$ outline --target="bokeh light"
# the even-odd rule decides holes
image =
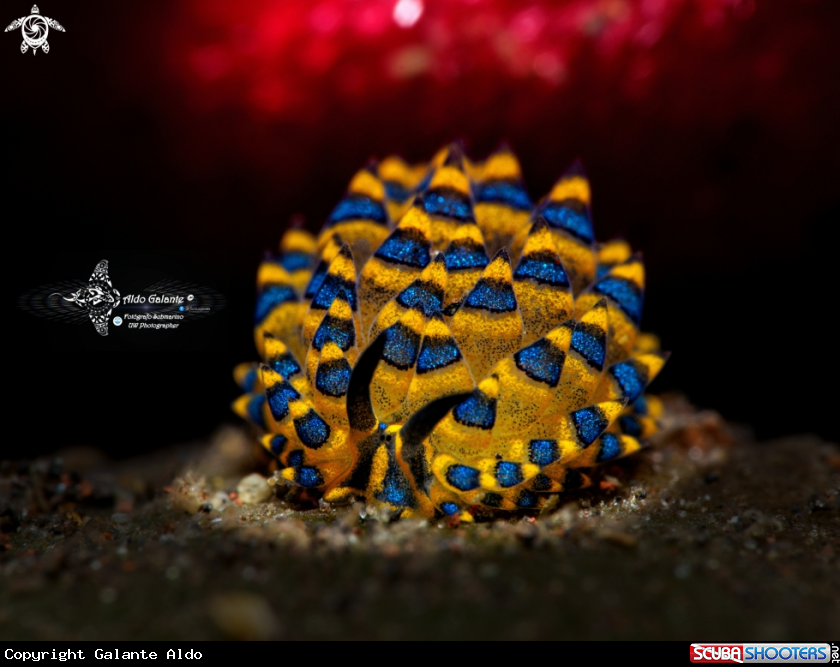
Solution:
[[[781,386],[775,360],[781,344],[775,335],[763,337],[757,323],[783,321],[789,312],[819,312],[829,288],[830,246],[824,240],[837,225],[840,143],[840,61],[835,54],[840,25],[840,4],[834,0],[290,0],[160,0],[117,6],[105,0],[90,0],[59,17],[71,32],[48,58],[21,58],[3,79],[15,99],[1,110],[9,132],[13,201],[20,219],[31,220],[30,201],[44,220],[81,220],[72,235],[73,248],[43,249],[42,266],[63,268],[56,281],[74,273],[77,253],[100,247],[104,257],[140,243],[193,259],[210,273],[203,282],[228,285],[230,322],[248,322],[253,306],[253,271],[263,249],[274,247],[293,214],[301,214],[310,230],[318,230],[353,174],[366,160],[396,152],[418,162],[452,139],[463,139],[470,154],[481,158],[505,139],[519,155],[532,198],[541,197],[564,167],[580,156],[592,180],[594,221],[600,239],[621,235],[644,252],[650,283],[644,321],[675,353],[657,384],[685,391],[695,401],[774,434],[833,428],[829,395],[807,391],[826,377],[822,360],[801,368],[783,409],[763,396],[764,386]],[[216,383],[214,406],[169,382],[165,387],[210,423],[227,413],[230,365],[248,356],[253,344],[247,327],[231,328],[231,351],[201,369],[203,383]],[[32,247],[42,248],[41,226],[21,226]],[[33,287],[20,270],[16,295]]]

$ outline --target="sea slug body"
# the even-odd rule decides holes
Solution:
[[[277,254],[268,255],[258,270],[254,337],[262,362],[237,366],[234,376],[245,393],[234,404],[235,411],[260,429],[262,446],[278,461],[282,478],[331,503],[359,498],[389,507],[403,517],[455,516],[468,521],[475,515],[539,509],[558,493],[579,489],[592,483],[583,470],[638,451],[656,430],[662,403],[642,393],[667,361],[655,336],[639,331],[645,282],[643,261],[623,240],[597,244],[592,223],[589,182],[578,164],[573,165],[535,206],[526,191],[517,158],[505,147],[479,163],[470,161],[455,144],[439,151],[428,165],[412,166],[393,156],[358,171],[317,239],[299,228],[286,231]]]

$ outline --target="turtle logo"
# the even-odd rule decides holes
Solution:
[[[112,285],[108,272],[108,260],[102,260],[96,266],[88,284],[67,297],[55,292],[66,301],[72,302],[86,310],[98,333],[103,336],[108,335],[108,321],[114,308],[120,304],[120,294]]]
[[[37,5],[33,5],[31,15],[17,19],[6,27],[5,33],[20,27],[23,37],[23,41],[20,48],[22,53],[26,53],[30,47],[33,51],[34,56],[40,47],[45,53],[49,53],[49,45],[47,41],[47,36],[50,28],[60,31],[65,32],[64,27],[53,19],[41,15]]]

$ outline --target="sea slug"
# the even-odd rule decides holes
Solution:
[[[640,332],[644,285],[643,261],[624,241],[596,244],[590,208],[590,185],[579,163],[572,166],[537,204],[531,203],[516,156],[504,147],[483,162],[471,162],[455,144],[438,152],[428,165],[412,166],[393,156],[358,171],[317,239],[301,229],[288,229],[276,254],[269,254],[259,268],[254,335],[262,363],[238,365],[234,374],[245,394],[235,401],[234,410],[262,430],[261,443],[279,462],[282,478],[333,504],[360,498],[388,506],[401,516],[452,516],[469,521],[474,515],[539,509],[556,494],[590,485],[585,469],[636,452],[656,430],[661,401],[642,393],[667,360],[655,336]]]

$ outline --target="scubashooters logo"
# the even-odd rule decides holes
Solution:
[[[108,260],[102,260],[96,266],[87,286],[76,291],[69,296],[60,295],[64,300],[75,304],[86,311],[99,334],[103,336],[108,335],[108,321],[114,308],[120,304],[120,294],[112,285],[108,272]]]
[[[757,644],[750,643],[732,644],[710,643],[692,643],[690,647],[690,663],[781,663],[788,664],[827,663],[832,661],[832,647],[827,643],[791,643],[787,644],[779,643]]]

